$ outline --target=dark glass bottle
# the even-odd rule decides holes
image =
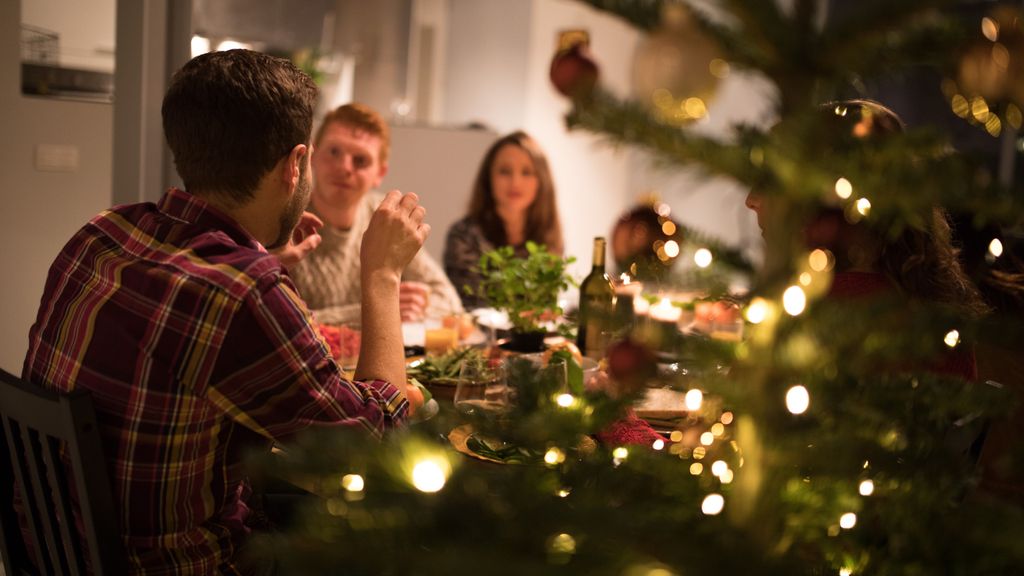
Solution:
[[[580,285],[577,344],[583,355],[597,360],[603,355],[605,346],[609,343],[604,341],[612,322],[615,298],[615,293],[610,279],[605,270],[605,260],[606,242],[604,237],[596,237],[594,241],[593,262],[592,269]]]

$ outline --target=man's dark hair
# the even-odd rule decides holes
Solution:
[[[218,194],[230,201],[244,203],[251,198],[261,178],[297,145],[309,143],[318,89],[312,79],[289,61],[249,50],[231,50],[204,54],[186,63],[173,77],[162,104],[163,129],[178,171],[188,191],[201,194]]]

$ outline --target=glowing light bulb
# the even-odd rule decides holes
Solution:
[[[699,441],[702,445],[706,446],[710,446],[714,441],[714,435],[709,432],[705,432],[700,435]]]
[[[850,198],[853,192],[853,188],[851,182],[845,178],[840,177],[835,184],[835,192],[838,197],[842,199],[846,199]]]
[[[853,571],[848,568],[841,568],[839,572],[839,576],[852,576],[852,572]]]
[[[856,201],[856,209],[861,216],[866,216],[870,213],[871,207],[870,201],[866,198],[861,198]]]
[[[711,471],[714,476],[721,476],[728,468],[728,464],[722,460],[718,460],[713,462],[711,467]]]
[[[701,390],[697,389],[691,389],[684,395],[684,402],[688,411],[696,411],[701,408],[703,400],[703,394]]]
[[[619,460],[623,460],[627,458],[629,454],[627,448],[623,447],[618,447],[613,450],[612,454],[615,459]]]
[[[994,238],[990,243],[988,247],[988,251],[993,257],[997,258],[1001,256],[1003,252],[1003,247],[1002,243],[999,238]]]
[[[712,493],[705,497],[700,508],[705,515],[716,515],[722,512],[724,505],[724,499],[722,495],[716,493]]]
[[[659,451],[663,449],[665,445],[665,441],[659,438],[655,440],[652,444],[652,448]]]
[[[954,329],[949,331],[944,337],[944,342],[948,347],[953,348],[959,344],[960,340],[960,336],[958,331]]]
[[[794,285],[786,289],[783,295],[783,308],[790,316],[796,316],[802,313],[806,306],[806,295],[802,288]]]
[[[575,399],[573,395],[567,393],[563,393],[556,397],[556,402],[560,407],[567,408],[572,406]]]
[[[746,319],[753,324],[759,324],[767,318],[768,314],[768,302],[762,298],[758,297],[752,300],[746,310]]]
[[[827,250],[821,249],[815,249],[810,254],[808,258],[809,264],[813,271],[820,272],[827,270],[830,266],[832,261],[830,254]]]
[[[422,492],[429,493],[439,492],[445,485],[447,478],[447,470],[437,460],[422,460],[414,466],[412,473],[412,480],[414,487]]]
[[[694,261],[697,266],[701,268],[707,268],[713,262],[713,255],[707,248],[699,248],[694,255]]]
[[[802,272],[799,277],[799,283],[803,286],[809,286],[812,282],[813,279],[811,274],[807,272]]]
[[[719,477],[720,482],[724,484],[730,484],[734,478],[734,474],[732,470],[726,469]]]
[[[558,448],[553,447],[548,449],[544,456],[544,461],[549,465],[555,465],[559,464],[563,462],[565,458],[565,454]]]
[[[720,437],[724,434],[725,430],[725,426],[721,422],[717,422],[712,425],[710,430],[712,434],[716,437]]]
[[[806,388],[801,385],[791,387],[787,392],[785,399],[787,408],[792,414],[797,415],[805,413],[809,406],[809,394]]]
[[[872,480],[863,480],[859,485],[858,490],[860,495],[865,496],[870,496],[874,491],[874,485]]]
[[[695,462],[690,465],[689,469],[690,475],[699,476],[703,471],[703,464],[699,462]]]
[[[364,480],[360,475],[354,474],[344,475],[341,481],[341,484],[344,489],[351,492],[359,492],[364,490],[365,484]]]
[[[853,528],[856,524],[857,518],[856,514],[852,512],[844,513],[840,518],[839,523],[841,528],[845,529],[849,529]]]

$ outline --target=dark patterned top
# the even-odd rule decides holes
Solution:
[[[468,216],[452,224],[447,234],[443,258],[444,270],[460,295],[464,308],[468,310],[487,306],[486,299],[467,292],[466,288],[478,289],[481,279],[478,268],[481,255],[496,248],[485,236],[480,226]],[[524,258],[528,255],[525,245],[515,247],[516,255]]]

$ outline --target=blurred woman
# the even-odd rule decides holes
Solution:
[[[561,255],[563,251],[563,239],[556,203],[554,185],[547,159],[537,142],[524,132],[518,131],[498,139],[486,152],[475,179],[467,215],[448,230],[443,258],[445,271],[462,298],[463,305],[468,309],[487,305],[479,296],[467,293],[466,288],[477,289],[481,280],[477,267],[482,254],[498,247],[513,246],[518,256],[525,257],[527,241],[545,245],[548,251]]]
[[[923,211],[920,225],[903,226],[896,235],[870,217],[852,222],[842,207],[826,202],[814,214],[803,230],[807,248],[826,248],[835,258],[835,273],[827,298],[834,300],[850,300],[894,294],[909,301],[943,305],[958,312],[962,317],[976,317],[986,312],[987,308],[976,289],[961,267],[951,237],[951,230],[946,211],[937,205]],[[879,103],[867,100],[851,100],[822,106],[824,130],[822,145],[837,152],[842,151],[844,143],[856,140],[872,142],[903,131],[903,122],[895,113]],[[978,378],[975,360],[968,347],[959,347],[954,351],[946,351],[927,367],[930,371],[971,380]],[[771,225],[771,199],[751,191],[746,200],[746,206],[755,212],[762,230]]]

